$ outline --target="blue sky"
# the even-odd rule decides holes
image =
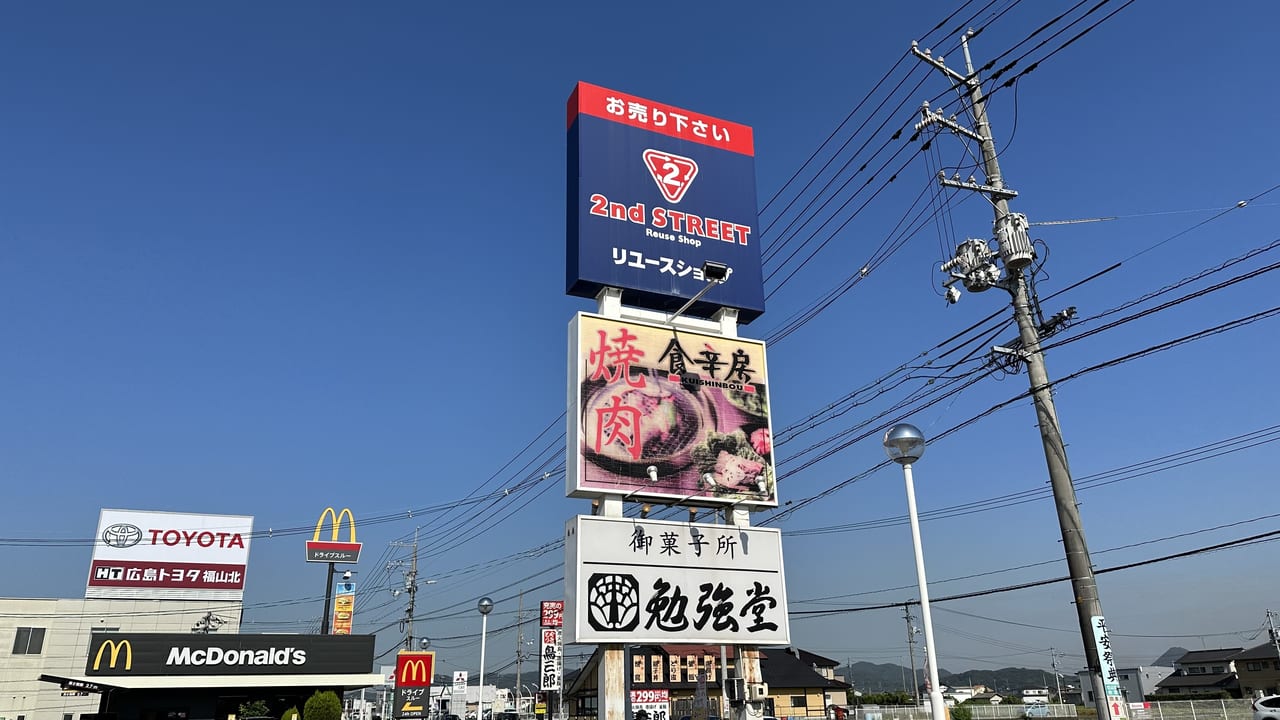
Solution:
[[[403,601],[387,592],[399,578],[382,567],[420,525],[422,545],[418,632],[434,638],[442,671],[478,667],[478,596],[493,595],[489,671],[512,662],[517,604],[559,597],[560,549],[542,550],[587,503],[563,498],[564,347],[568,318],[593,304],[563,295],[565,100],[579,79],[753,126],[764,252],[784,248],[765,268],[768,311],[742,334],[770,338],[793,316],[867,263],[943,166],[971,163],[959,139],[943,135],[926,154],[911,146],[831,223],[805,222],[794,239],[782,230],[866,139],[871,141],[832,189],[886,142],[871,171],[907,140],[889,141],[924,99],[949,98],[945,79],[902,55],[915,38],[960,62],[952,29],[963,17],[986,29],[971,45],[977,63],[1005,52],[1072,4],[971,2],[944,29],[925,36],[961,2],[915,4],[560,4],[310,3],[185,5],[40,3],[5,8],[0,26],[0,246],[1,352],[0,475],[10,496],[0,512],[5,538],[88,539],[102,507],[252,514],[258,529],[309,526],[326,505],[351,506],[358,518],[403,517],[364,526],[357,631],[382,630],[377,649],[392,648]],[[1021,62],[1043,61],[988,106],[1015,209],[1038,221],[1115,217],[1107,221],[1034,228],[1050,250],[1037,286],[1043,299],[1121,260],[1120,268],[1045,302],[1046,314],[1072,304],[1085,321],[1053,340],[1066,340],[1143,309],[1276,261],[1273,250],[1104,320],[1088,318],[1276,240],[1279,142],[1269,49],[1278,11],[1272,3],[1135,2],[1049,58],[1069,38],[1124,3],[1114,0]],[[1084,375],[1057,388],[1058,408],[1077,479],[1274,426],[1275,318]],[[954,194],[943,224],[928,222],[818,317],[770,347],[774,430],[788,427],[1009,305],[998,290],[945,305],[936,268],[955,241],[991,233],[986,201]],[[915,475],[922,513],[975,502],[983,512],[924,522],[925,551],[932,581],[1055,562],[936,585],[935,597],[1065,574],[1053,506],[1046,498],[1007,507],[987,499],[1044,487],[1045,470],[1031,407],[1024,399],[930,446]],[[1079,492],[1095,566],[1126,564],[1274,530],[1274,445],[1266,444]],[[1148,662],[1167,647],[1249,646],[1278,593],[1266,542],[1099,576],[1102,601],[1124,663]],[[813,532],[905,513],[901,474],[887,467],[781,518],[793,611],[905,601],[916,593],[906,525]],[[943,668],[1047,667],[1052,646],[1083,662],[1067,584],[938,604],[934,617]],[[924,385],[925,371],[778,448],[781,501],[799,502],[875,466],[883,457],[876,431],[899,419],[887,409]],[[1055,378],[1273,307],[1275,280],[1265,274],[1048,351]],[[301,562],[301,535],[255,540],[246,595],[246,631],[307,631],[319,614],[324,571]],[[794,643],[834,658],[906,663],[901,611],[875,610],[793,621]],[[6,595],[74,598],[83,592],[88,546],[5,544]],[[1027,389],[1025,375],[992,375],[906,418],[934,436]],[[806,447],[866,420],[870,436],[790,476]],[[821,152],[823,143],[869,92],[872,98]],[[873,119],[840,154],[835,150],[865,118]],[[832,234],[897,169],[895,180]],[[800,192],[833,154],[839,162]],[[1061,25],[1013,51],[1018,57]]]

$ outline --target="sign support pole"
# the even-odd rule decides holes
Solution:
[[[597,714],[598,720],[631,720],[627,716],[626,707],[629,702],[627,695],[626,673],[630,670],[625,667],[626,661],[624,646],[620,644],[605,644],[602,649],[602,658],[597,671],[597,685],[600,695]],[[605,495],[600,499],[599,515],[607,517],[623,517],[622,497],[618,495]]]
[[[749,688],[763,683],[759,649],[754,645],[736,645],[735,652],[736,675],[744,680],[743,697],[738,705],[729,709],[727,717],[730,720],[756,720],[764,715],[764,700],[747,700],[751,697]],[[726,518],[731,525],[739,527],[750,527],[750,510],[735,506],[725,509]]]
[[[333,576],[335,572],[335,563],[331,562],[327,564],[327,573],[326,588],[324,602],[324,608],[321,627],[321,635],[327,635],[330,631],[330,621],[331,607],[333,592]]]

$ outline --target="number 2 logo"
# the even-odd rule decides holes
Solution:
[[[679,203],[691,185],[698,172],[698,165],[694,159],[648,148],[641,155],[654,181],[665,199],[672,203]]]

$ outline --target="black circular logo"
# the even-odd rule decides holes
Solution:
[[[126,523],[116,523],[106,528],[102,534],[102,540],[108,546],[121,549],[131,547],[138,544],[142,538],[142,530],[135,525]]]
[[[617,631],[628,632],[634,630],[639,624],[640,589],[638,580],[634,576],[626,574],[598,573],[590,576],[587,583],[588,621],[591,627],[599,631]]]

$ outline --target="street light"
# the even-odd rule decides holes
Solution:
[[[479,687],[477,720],[484,720],[484,681],[485,659],[487,627],[487,617],[492,610],[494,603],[487,595],[478,601],[477,608],[482,616],[482,625],[481,648],[479,676]]]
[[[910,424],[900,423],[889,429],[884,436],[883,445],[889,458],[903,467],[909,515],[925,639],[928,668],[929,692],[932,720],[946,720],[945,703],[940,689],[937,663],[930,609],[912,472],[912,463],[922,457],[925,447],[925,438],[919,429]]]

